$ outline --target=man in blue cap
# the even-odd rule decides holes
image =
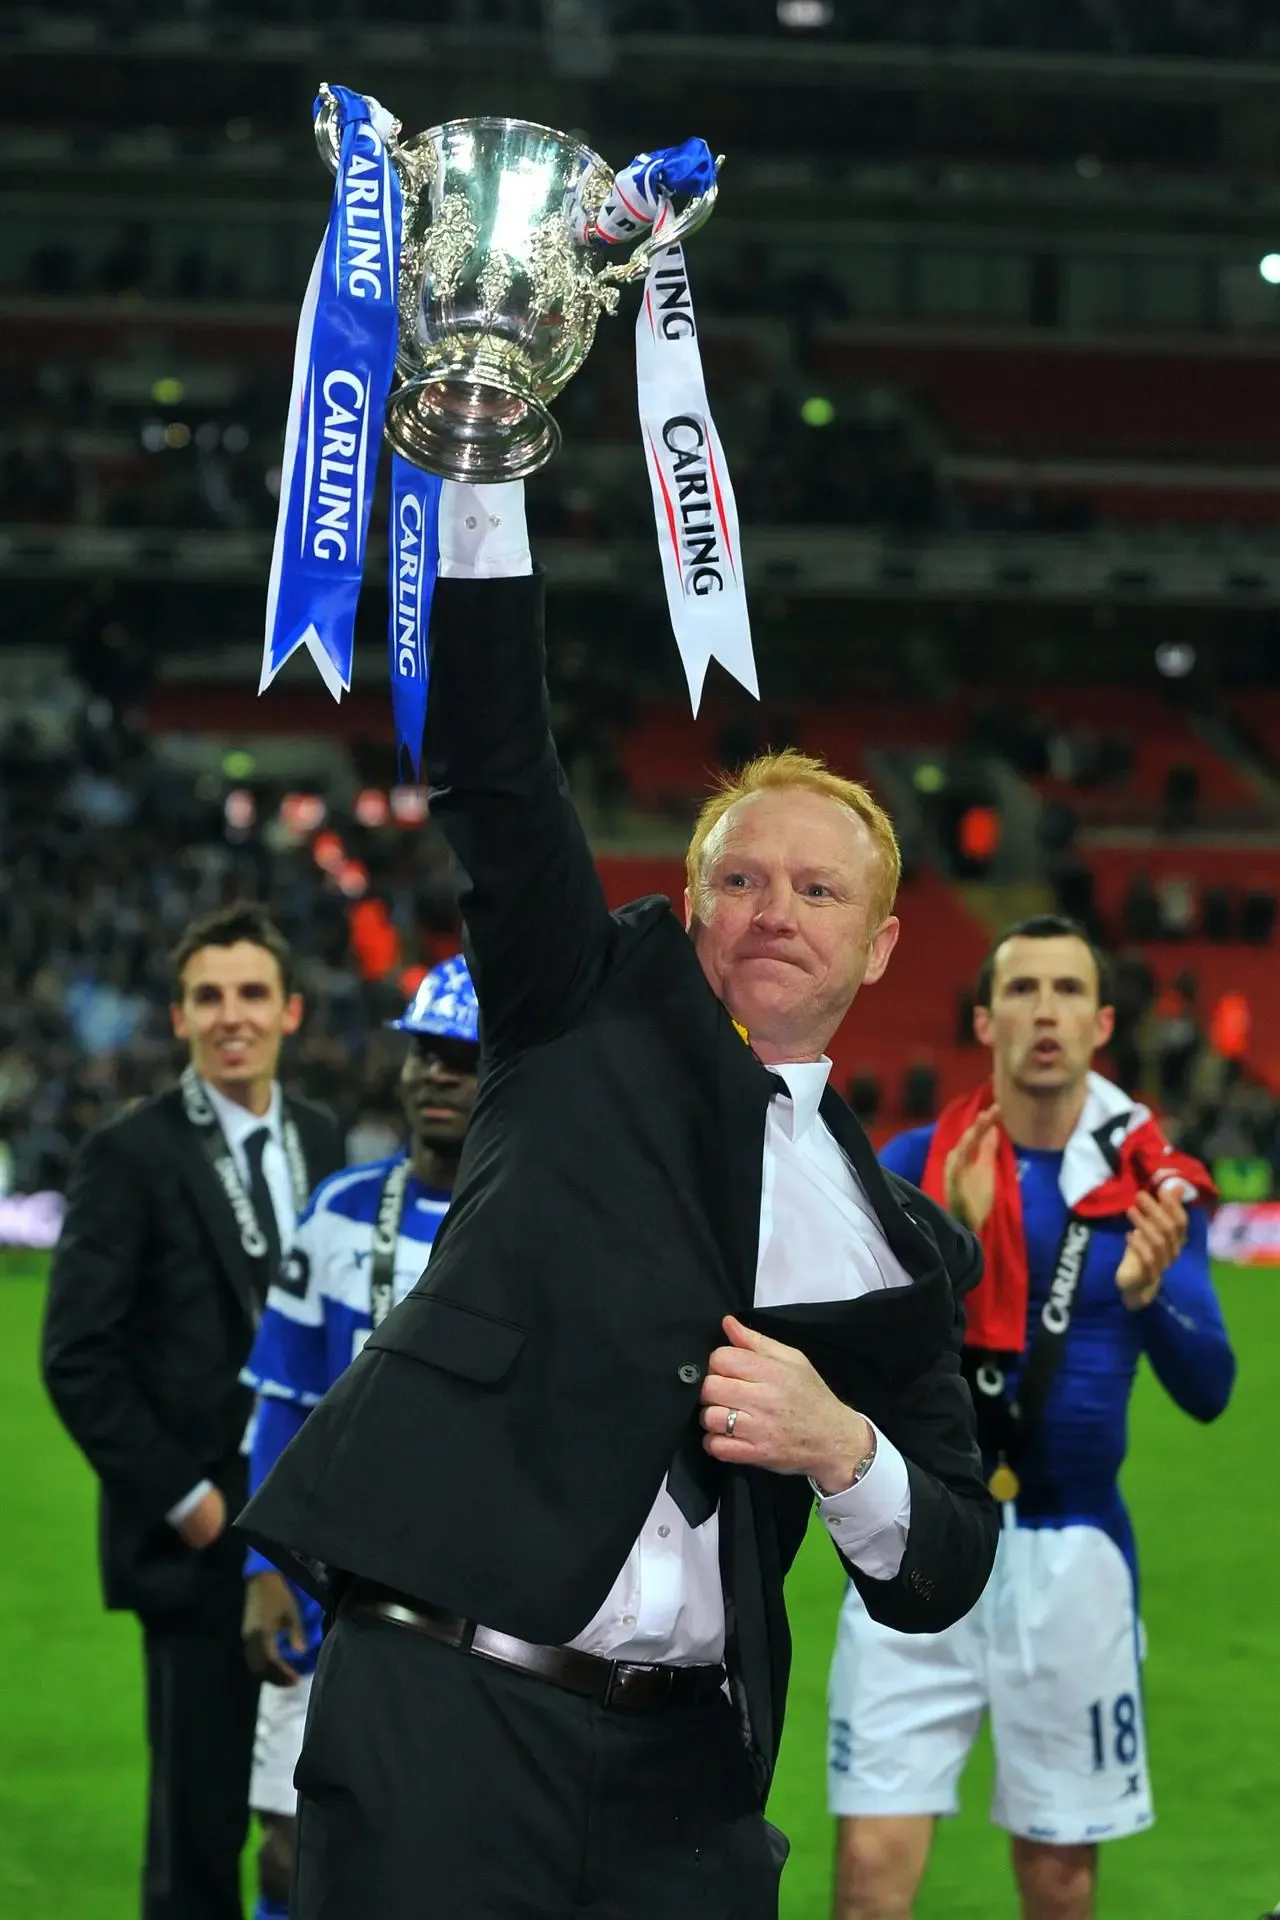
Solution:
[[[394,1157],[340,1171],[317,1187],[300,1221],[295,1243],[270,1294],[243,1380],[260,1395],[251,1456],[250,1487],[255,1490],[315,1405],[390,1311],[419,1280],[449,1203],[475,1094],[479,1052],[477,1001],[465,961],[457,955],[428,971],[401,1019],[387,1024],[411,1036],[398,1087],[410,1133],[408,1148]],[[287,1920],[296,1798],[293,1782],[321,1632],[321,1608],[252,1549],[246,1563],[245,1647],[250,1666],[264,1682],[259,1711],[250,1802],[262,1825],[256,1920]]]

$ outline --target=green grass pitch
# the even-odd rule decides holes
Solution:
[[[1145,1619],[1151,1640],[1145,1680],[1158,1820],[1150,1834],[1104,1848],[1101,1911],[1104,1920],[1253,1920],[1280,1895],[1280,1541],[1274,1494],[1280,1390],[1280,1275],[1226,1271],[1219,1281],[1242,1368],[1234,1404],[1217,1428],[1201,1429],[1175,1411],[1145,1376],[1136,1395],[1128,1486],[1143,1554]],[[143,1804],[143,1746],[140,1661],[136,1623],[100,1610],[94,1565],[92,1480],[48,1410],[35,1370],[42,1283],[37,1270],[0,1272],[0,1455],[6,1462],[4,1571],[0,1578],[0,1913],[15,1920],[128,1920],[134,1915]],[[770,1813],[793,1839],[782,1904],[785,1920],[822,1920],[827,1911],[831,1834],[824,1808],[825,1675],[841,1581],[826,1541],[814,1536],[789,1587],[797,1651],[787,1735]],[[979,1753],[967,1777],[964,1814],[943,1827],[917,1920],[1015,1920],[1002,1838],[985,1823],[990,1758]]]

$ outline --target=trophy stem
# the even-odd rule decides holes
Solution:
[[[509,368],[473,361],[455,371],[443,370],[402,382],[388,398],[385,431],[393,450],[412,464],[447,479],[478,484],[506,482],[527,477],[551,460],[562,442],[559,427],[545,405]]]

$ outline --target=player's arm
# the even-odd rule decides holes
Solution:
[[[440,512],[441,575],[433,603],[426,753],[433,818],[439,823],[458,864],[460,904],[468,935],[468,955],[484,1019],[486,1046],[495,1053],[526,1046],[564,1029],[582,1009],[597,985],[612,936],[612,925],[587,841],[569,795],[550,732],[545,674],[542,578],[530,572],[521,485],[477,488],[444,484]],[[491,521],[500,522],[489,543],[481,537]]]
[[[302,1426],[312,1405],[317,1404],[327,1386],[325,1336],[320,1288],[324,1245],[316,1222],[324,1220],[313,1202],[301,1221],[295,1243],[283,1266],[281,1282],[272,1288],[242,1380],[258,1394],[249,1455],[249,1489],[254,1493]],[[298,1654],[306,1652],[307,1641],[297,1601],[289,1582],[256,1548],[248,1548],[245,1563],[246,1588],[241,1634],[249,1667],[260,1679],[279,1685],[296,1685],[299,1675],[281,1650],[280,1637]]]
[[[1197,1420],[1210,1422],[1226,1409],[1234,1383],[1236,1362],[1212,1280],[1207,1244],[1208,1225],[1202,1208],[1190,1209],[1187,1242],[1180,1256],[1166,1269],[1156,1298],[1140,1312],[1143,1345],[1158,1379],[1177,1405]]]
[[[146,1265],[151,1182],[132,1150],[126,1125],[113,1124],[86,1139],[72,1172],[63,1231],[53,1259],[42,1337],[42,1368],[45,1385],[65,1427],[85,1455],[108,1494],[143,1519],[159,1524],[201,1486],[205,1465],[162,1425],[137,1383],[131,1363],[130,1332]]]
[[[918,1188],[922,1179],[934,1131],[931,1125],[896,1134],[879,1149],[877,1157],[887,1171],[900,1177]]]

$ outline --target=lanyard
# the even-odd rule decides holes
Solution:
[[[370,1295],[372,1328],[378,1330],[394,1305],[394,1262],[411,1169],[411,1161],[406,1157],[390,1169],[383,1183],[374,1227]]]
[[[1063,1359],[1093,1230],[1088,1222],[1070,1213],[1055,1258],[1049,1290],[1037,1321],[1015,1395],[1009,1392],[1005,1356],[985,1349],[965,1348],[964,1371],[973,1393],[981,1443],[986,1451],[996,1453],[997,1465],[987,1485],[1000,1501],[1015,1499],[1021,1485],[1013,1463],[1023,1457],[1037,1435],[1054,1380]]]
[[[187,1119],[197,1133],[202,1150],[229,1202],[245,1255],[254,1264],[265,1260],[269,1245],[220,1123],[194,1065],[186,1066],[180,1080],[180,1090]],[[304,1207],[309,1189],[305,1158],[295,1121],[286,1111],[282,1127],[284,1147],[298,1213]]]

